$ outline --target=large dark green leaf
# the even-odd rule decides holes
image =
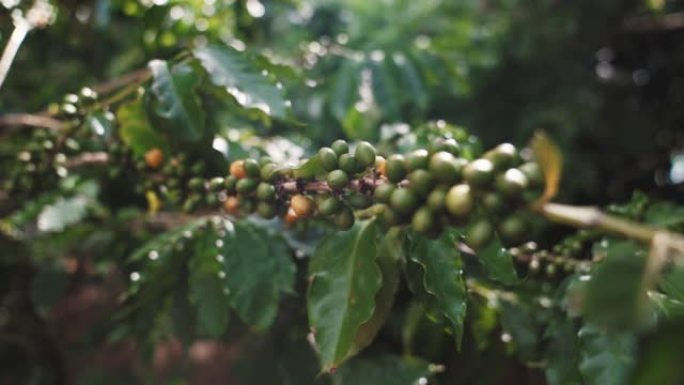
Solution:
[[[632,242],[626,241],[611,241],[606,246],[606,253],[605,260],[598,265],[592,273],[586,292],[585,307],[586,318],[605,327],[620,328],[631,327],[639,324],[645,320],[647,299],[646,294],[641,288],[645,262],[645,253],[639,246]]]
[[[195,239],[193,256],[189,264],[190,277],[189,279],[190,299],[197,312],[197,323],[200,334],[207,335],[211,337],[220,337],[226,329],[230,308],[230,303],[227,291],[225,290],[223,281],[225,274],[215,243],[216,235],[215,231],[206,231]]]
[[[579,332],[581,351],[581,360],[579,368],[587,385],[619,385],[626,384],[635,362],[636,339],[633,335],[624,333],[609,333],[601,330],[595,326],[586,325]]]
[[[163,119],[163,123],[160,128],[170,136],[174,138],[189,141],[197,141],[203,137],[205,126],[205,114],[195,90],[199,82],[199,76],[192,67],[186,64],[178,64],[171,69],[166,61],[158,60],[153,60],[148,65],[152,73],[153,78],[151,88],[154,97],[153,104],[153,110],[156,115]]]
[[[361,325],[357,333],[354,343],[353,351],[357,352],[370,345],[387,319],[394,303],[394,299],[400,279],[400,268],[399,263],[403,253],[403,246],[405,234],[403,230],[399,228],[393,228],[384,236],[383,236],[378,249],[377,261],[382,273],[382,285],[375,297],[375,302],[376,306],[372,317],[367,321]]]
[[[549,385],[582,385],[582,380],[578,368],[580,354],[576,328],[572,320],[566,319],[557,319],[549,324],[545,333],[545,337],[548,341],[546,353],[547,364],[545,370],[546,378]]]
[[[333,86],[330,89],[330,93],[328,97],[332,115],[340,122],[344,121],[350,109],[353,108],[354,103],[359,99],[358,89],[360,80],[360,67],[358,63],[349,59],[343,63],[341,68],[337,71]]]
[[[234,224],[227,222],[225,231],[219,231],[219,236],[216,240],[219,253],[216,257],[223,261],[224,283],[231,305],[245,322],[262,329],[268,328],[275,319],[282,292],[291,292],[294,282],[295,267],[288,248],[284,241],[281,237],[272,235],[256,225],[246,222],[238,222]]]
[[[368,64],[371,72],[372,91],[376,102],[382,111],[385,120],[392,121],[396,121],[400,119],[400,110],[397,96],[400,92],[396,83],[396,79],[393,78],[389,67],[391,58],[385,57],[382,61],[370,60]]]
[[[287,106],[282,91],[265,76],[256,69],[256,64],[249,60],[245,54],[227,46],[213,45],[196,49],[193,53],[207,72],[213,84],[224,89],[235,98],[239,104],[248,108],[256,108],[269,115],[282,118],[286,116]]]
[[[146,115],[144,107],[141,100],[136,101],[120,106],[116,113],[117,120],[120,126],[118,132],[123,142],[130,146],[135,154],[141,156],[150,148],[157,147],[163,150],[168,151],[165,139],[158,132],[154,131],[150,124]]]
[[[350,355],[357,332],[360,326],[372,317],[375,306],[374,298],[381,286],[382,280],[381,272],[375,260],[377,252],[375,240],[376,226],[374,222],[358,222],[353,228],[347,231],[335,233],[323,240],[312,256],[309,267],[310,284],[307,303],[310,326],[314,333],[317,346],[324,370],[331,370],[337,367]]]
[[[437,240],[429,240],[421,236],[414,234],[411,239],[409,254],[410,258],[421,265],[424,271],[424,277],[423,281],[426,291],[436,298],[442,313],[446,318],[449,326],[456,338],[457,345],[460,346],[463,333],[463,326],[467,305],[467,292],[461,266],[460,253],[447,235]]]
[[[429,364],[421,360],[415,359],[404,359],[400,357],[391,355],[377,356],[379,357],[367,358],[360,357],[351,361],[332,376],[332,381],[333,385],[413,385],[427,383],[427,380],[434,375],[429,369]]]

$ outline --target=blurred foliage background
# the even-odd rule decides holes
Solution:
[[[604,204],[629,200],[637,189],[652,197],[684,202],[684,2],[672,0],[377,0],[90,0],[51,1],[55,16],[53,24],[29,33],[0,92],[0,113],[44,111],[66,94],[87,86],[98,86],[144,67],[153,58],[172,58],[189,48],[219,42],[245,52],[276,80],[288,101],[288,119],[273,119],[254,111],[226,108],[225,103],[211,103],[211,94],[203,94],[215,130],[232,139],[231,152],[245,153],[239,144],[258,137],[293,142],[292,157],[338,138],[377,142],[404,135],[427,121],[446,121],[463,127],[481,139],[485,148],[504,141],[523,145],[537,129],[545,129],[561,146],[567,163],[560,200],[580,204]],[[129,360],[137,348],[126,344],[94,354],[88,342],[104,336],[84,314],[96,319],[111,312],[112,292],[97,289],[104,283],[116,286],[117,277],[110,274],[105,261],[117,261],[141,239],[119,242],[126,226],[120,217],[93,234],[87,224],[78,225],[65,235],[55,234],[26,250],[8,241],[0,244],[8,268],[0,272],[0,293],[29,293],[30,298],[3,297],[6,308],[0,307],[0,324],[11,318],[6,309],[17,306],[23,310],[22,327],[28,329],[40,351],[6,365],[31,383],[56,383],[73,375],[82,384],[133,381],[179,383],[174,373],[188,368],[174,366],[185,354],[194,362],[193,383],[228,381],[212,362],[235,361],[236,352],[228,345],[207,341],[184,354],[177,340],[147,350],[155,369],[144,369]],[[241,345],[241,355],[260,359],[234,364],[253,383],[269,383],[272,374],[283,383],[298,383],[288,364],[313,379],[317,369],[300,363],[312,361],[311,352],[296,343],[307,331],[287,326],[302,320],[284,319],[262,340]],[[488,361],[505,353],[505,345],[496,341],[487,354],[468,361],[470,368],[449,368],[464,383],[497,383],[498,375],[481,370]],[[64,340],[55,345],[43,330],[43,318],[67,288],[80,300],[51,314]],[[5,44],[13,29],[12,14],[33,4],[22,0],[0,0],[0,46]],[[427,330],[417,351],[438,361],[446,356],[442,334]],[[500,371],[524,383],[544,383],[542,374],[505,360]],[[82,263],[67,275],[50,248],[55,247],[67,254],[91,253],[92,265]],[[80,368],[68,375],[22,367],[21,362],[45,360],[44,367],[73,368],[80,362],[108,369],[102,371]],[[250,366],[269,365],[274,345],[289,353],[270,374]],[[28,253],[41,257],[40,280],[32,280],[39,272],[32,266],[7,262]],[[632,337],[620,335],[611,340],[617,351],[634,349]],[[530,323],[529,314],[511,312],[506,323]],[[388,324],[389,348],[400,333],[398,325]],[[646,348],[664,352],[660,333]],[[78,186],[72,189],[87,197],[92,186]],[[244,325],[231,326],[233,336],[246,333]],[[359,364],[366,373],[374,373],[373,362]],[[297,297],[283,307],[302,307]],[[655,383],[646,371],[641,383]],[[558,319],[559,326],[556,330],[561,335],[567,325]],[[58,352],[66,346],[67,358]],[[531,352],[529,362],[539,358]]]

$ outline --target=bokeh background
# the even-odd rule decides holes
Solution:
[[[50,25],[29,33],[0,92],[0,113],[45,111],[66,94],[87,86],[98,86],[142,68],[153,58],[172,58],[192,46],[218,42],[264,54],[292,105],[293,120],[264,122],[237,114],[219,114],[212,123],[225,132],[283,137],[308,149],[340,139],[380,141],[408,131],[428,121],[446,121],[479,136],[486,148],[504,141],[524,146],[536,130],[543,129],[561,146],[566,162],[560,200],[577,204],[605,204],[628,201],[636,190],[652,196],[684,203],[684,2],[673,0],[198,0],[71,0],[45,2],[53,17]],[[82,333],[95,327],[92,319],[111,312],[116,291],[102,290],[102,281],[92,281],[98,266],[80,265],[70,273],[80,274],[80,285],[71,288],[68,301],[43,297],[51,306],[47,326],[39,321],[46,314],[29,314],[24,318],[45,367],[68,367],[71,372],[54,378],[70,378],[84,384],[120,383],[134,379],[172,381],[174,372],[193,367],[193,383],[227,382],[223,363],[232,361],[236,353],[229,345],[208,341],[196,344],[185,356],[178,341],[166,342],[147,354],[154,363],[152,368],[142,368],[136,347],[132,344],[93,350]],[[34,3],[22,0],[0,0],[0,46],[4,46],[13,30],[12,14]],[[36,272],[14,267],[11,283],[0,287],[29,293],[37,289],[21,278]],[[513,364],[507,372],[528,383],[543,383],[542,377]],[[41,383],[34,367],[26,368],[26,377]],[[102,370],[73,369],[79,360]],[[42,329],[58,331],[61,339],[55,343]],[[25,357],[16,357],[16,371],[24,370]],[[0,310],[0,324],[10,316]],[[4,247],[0,253],[13,254],[12,248]],[[59,356],[67,346],[68,356]]]

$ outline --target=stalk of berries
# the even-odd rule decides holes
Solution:
[[[386,227],[407,225],[417,232],[430,237],[438,237],[444,227],[470,224],[466,239],[467,245],[476,250],[486,246],[497,233],[506,245],[519,244],[526,240],[529,229],[524,213],[531,202],[537,199],[543,187],[543,177],[539,166],[533,161],[524,162],[515,147],[510,144],[501,144],[477,159],[469,160],[459,156],[460,146],[453,138],[438,138],[431,143],[428,149],[419,149],[405,155],[394,154],[385,158],[376,154],[375,148],[368,142],[359,142],[352,152],[345,141],[337,140],[329,147],[321,148],[315,156],[324,173],[305,177],[297,174],[298,167],[279,167],[269,158],[236,160],[230,166],[228,176],[212,178],[208,181],[195,177],[187,181],[187,196],[183,206],[186,211],[192,211],[204,203],[200,192],[208,192],[206,204],[211,205],[220,202],[225,211],[232,215],[257,214],[268,219],[280,216],[289,224],[308,218],[322,218],[328,220],[341,230],[350,229],[360,211],[377,215],[380,224]],[[149,168],[163,167],[160,153],[155,149],[144,156]]]

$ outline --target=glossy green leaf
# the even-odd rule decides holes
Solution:
[[[382,284],[381,272],[375,260],[377,252],[375,237],[377,228],[373,221],[357,222],[353,228],[347,231],[334,233],[323,240],[314,253],[309,264],[309,278],[310,282],[307,305],[310,328],[312,329],[324,370],[333,370],[349,357],[353,346],[354,340],[361,325],[372,317],[375,307],[375,296]]]
[[[460,253],[447,235],[437,240],[429,240],[421,236],[414,234],[410,240],[409,257],[422,266],[424,273],[423,283],[426,291],[436,298],[442,313],[447,319],[449,327],[455,336],[457,345],[460,347],[463,331],[463,323],[465,318],[467,305],[467,292],[462,270],[462,263],[460,259]]]
[[[392,121],[396,121],[400,119],[400,109],[396,95],[400,92],[395,79],[391,75],[391,71],[388,67],[388,62],[391,58],[386,58],[381,61],[372,60],[368,63],[371,73],[371,85],[375,101],[382,111],[384,120]]]
[[[647,223],[658,226],[667,227],[675,230],[684,228],[684,206],[675,204],[670,202],[660,202],[652,205],[646,210],[644,220]]]
[[[287,245],[281,237],[270,234],[262,228],[247,222],[237,222],[233,225],[226,221],[226,230],[216,240],[218,253],[215,257],[222,261],[225,275],[222,279],[230,301],[231,305],[245,322],[258,328],[265,329],[269,327],[275,319],[282,294],[292,292],[294,282],[295,266]]]
[[[587,325],[580,330],[579,335],[581,351],[581,359],[579,368],[584,380],[587,385],[619,385],[626,384],[635,362],[636,339],[633,335],[624,333],[610,333],[600,330],[597,326]]]
[[[646,294],[641,287],[645,261],[645,252],[636,244],[629,241],[613,241],[607,244],[605,260],[596,266],[593,271],[586,291],[587,295],[585,301],[585,313],[588,320],[606,327],[617,328],[633,327],[645,321],[647,300]]]
[[[120,106],[116,113],[116,117],[119,124],[119,128],[118,132],[123,142],[132,148],[134,153],[139,156],[143,155],[150,148],[157,147],[167,152],[168,150],[164,137],[152,128],[148,120],[143,104],[141,100],[136,101]]]
[[[510,344],[514,347],[516,355],[525,360],[531,360],[538,359],[538,353],[540,342],[540,338],[543,331],[539,322],[535,317],[535,309],[530,304],[523,302],[514,303],[507,301],[502,301],[499,308],[500,321],[503,329],[510,337]]]
[[[498,238],[493,241],[477,254],[479,260],[482,264],[486,273],[490,278],[507,285],[511,285],[517,283],[519,279],[513,263],[513,258],[508,249],[504,248]]]
[[[191,66],[186,64],[180,64],[170,67],[168,62],[160,60],[153,60],[148,65],[152,73],[153,78],[151,86],[151,91],[154,96],[153,101],[153,112],[164,121],[158,128],[173,138],[188,141],[197,141],[203,137],[205,129],[205,114],[202,108],[200,100],[195,92],[200,80],[199,76]]]
[[[343,367],[336,373],[331,376],[333,385],[415,385],[424,383],[434,375],[430,370],[427,362],[417,359],[402,358],[398,356],[388,355],[376,356],[378,357],[366,358],[362,357],[356,358]]]
[[[326,174],[326,171],[321,163],[319,158],[317,154],[312,156],[306,161],[295,168],[294,167],[293,173],[295,178],[312,179],[316,177],[323,176]]]
[[[344,62],[341,67],[336,73],[334,83],[329,92],[328,98],[332,115],[340,122],[344,121],[349,111],[359,99],[358,89],[360,80],[360,68],[357,62],[349,60]]]
[[[192,259],[189,264],[189,279],[190,301],[195,306],[197,313],[197,323],[200,334],[212,337],[220,337],[226,329],[230,308],[229,297],[223,282],[225,275],[221,261],[217,257],[216,236],[214,231],[207,231],[196,237]]]
[[[192,52],[199,61],[208,74],[213,84],[224,89],[235,98],[238,103],[245,107],[258,109],[269,115],[282,118],[286,116],[288,108],[282,91],[265,76],[255,68],[255,64],[247,58],[246,54],[227,46],[210,45],[210,46],[198,48]]]
[[[399,263],[403,253],[403,246],[405,234],[403,230],[399,228],[393,228],[383,237],[378,248],[377,262],[382,273],[382,286],[375,296],[375,302],[376,306],[372,317],[360,326],[354,342],[353,352],[358,352],[371,344],[389,316],[400,280],[400,268]]]

